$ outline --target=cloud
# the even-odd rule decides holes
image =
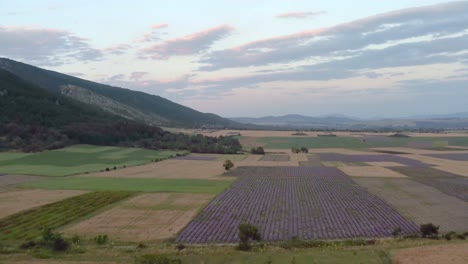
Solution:
[[[282,18],[283,19],[288,18],[301,19],[305,19],[322,15],[327,13],[324,11],[319,11],[317,12],[290,12],[279,14],[274,17],[278,18]]]
[[[62,30],[39,28],[13,27],[4,27],[0,26],[0,55],[38,65],[59,65],[72,62],[73,60],[88,61],[94,61],[102,59],[103,53],[99,50],[94,48],[88,43],[88,39],[78,37],[69,32]]]
[[[146,75],[150,73],[146,72],[132,72],[130,75],[130,79],[133,80],[139,80]]]
[[[228,25],[223,25],[191,34],[183,37],[170,39],[160,43],[145,48],[140,51],[140,56],[143,57],[155,59],[167,59],[173,56],[179,56],[194,55],[207,50],[211,47],[213,43],[230,35],[234,28]]]
[[[118,44],[104,49],[101,51],[116,55],[120,55],[125,54],[128,50],[132,48],[132,46],[127,44]]]
[[[386,46],[397,44],[404,41],[418,41],[418,38],[439,38],[462,32],[468,29],[468,1],[462,1],[400,10],[369,17],[331,27],[304,31],[293,34],[258,40],[232,48],[214,51],[204,55],[199,62],[205,64],[200,70],[211,71],[227,68],[231,68],[269,65],[294,62],[321,57],[333,58],[347,55],[351,52],[355,55],[360,53],[364,54],[373,47],[382,48]]]
[[[158,24],[155,24],[150,27],[153,29],[160,29],[167,28],[169,25],[166,23],[162,23]]]

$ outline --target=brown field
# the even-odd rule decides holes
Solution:
[[[105,262],[99,261],[100,262],[86,261],[77,261],[57,260],[43,260],[35,259],[29,259],[31,260],[15,261],[0,262],[0,263],[5,264],[116,264],[119,262],[111,262],[103,261]]]
[[[59,201],[69,197],[80,195],[85,193],[88,191],[68,190],[20,190],[14,191],[0,193],[0,218],[2,218],[16,213],[22,211],[47,204]]]
[[[468,263],[468,246],[467,242],[462,244],[442,245],[432,246],[428,246],[404,249],[396,251],[393,258],[395,264],[464,264]]]
[[[292,161],[294,160],[286,161],[268,161],[260,160],[265,156],[261,155],[249,155],[247,158],[241,161],[235,163],[236,166],[261,166],[266,167],[287,166],[299,166],[298,161]],[[227,177],[223,177],[224,180]]]
[[[322,162],[323,165],[329,167],[350,167],[367,166],[367,164],[363,162],[348,162],[336,161],[333,161],[329,162]]]
[[[35,181],[43,179],[45,179],[45,177],[36,176],[22,175],[2,175],[4,176],[0,176],[0,189],[6,189],[17,184],[18,184]]]
[[[214,195],[202,194],[156,193],[158,194],[143,194],[122,203],[89,219],[65,228],[63,231],[68,234],[76,234],[87,237],[93,237],[99,234],[106,234],[113,240],[134,242],[147,241],[153,241],[170,238],[176,235],[180,230],[186,226],[193,217],[197,214],[198,210],[212,199]]]
[[[449,160],[427,156],[412,154],[408,155],[399,155],[399,156],[413,159],[418,160],[425,163],[434,165],[436,169],[459,175],[462,176],[468,177],[468,162],[466,161],[459,161]]]
[[[169,159],[167,160],[149,164],[104,172],[81,175],[87,177],[92,176],[103,177],[126,178],[147,178],[170,179],[199,179],[222,180],[226,180],[226,177],[222,176],[224,169],[222,166],[223,162],[218,160],[212,161],[188,160]]]
[[[404,175],[386,168],[373,166],[345,166],[343,167],[338,167],[338,170],[339,169],[348,175],[352,177],[370,177],[401,178],[406,178],[408,177]]]
[[[321,154],[319,153],[335,153],[349,155],[365,155],[374,154],[367,151],[356,150],[341,148],[321,148],[319,149],[311,149],[310,148],[309,153]],[[375,154],[378,155],[380,154]]]
[[[405,165],[400,163],[394,162],[364,162],[367,164],[372,166],[385,167],[403,167],[407,165]]]
[[[309,160],[306,154],[299,153],[297,154],[293,154],[289,155],[290,157],[290,161],[296,162],[309,161]]]
[[[421,154],[419,155],[428,154],[440,154],[441,152],[442,151],[427,149],[406,148],[404,147],[383,147],[379,148],[370,148],[370,150],[378,151],[382,151],[399,152],[411,154]],[[449,150],[443,151],[442,153],[444,154],[459,153],[466,153],[466,152],[462,150],[458,150],[454,149],[453,151]]]
[[[374,178],[354,178],[353,180],[365,188],[374,195],[378,196],[384,200],[406,218],[412,221],[418,225],[430,223],[440,226],[440,232],[444,234],[451,231],[462,232],[468,231],[468,203],[456,198],[441,192],[434,188],[410,179]]]

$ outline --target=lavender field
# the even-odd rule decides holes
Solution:
[[[377,155],[349,155],[334,153],[321,153],[320,156],[320,160],[326,162],[340,161],[343,162],[394,162],[413,167],[426,167],[430,165],[424,163],[420,161],[398,156],[394,155],[379,154]]]
[[[416,233],[418,229],[415,224],[407,220],[378,197],[372,195],[355,183],[347,176],[336,168],[324,167],[278,167],[274,168],[256,167],[241,167],[231,173],[241,177],[227,190],[214,199],[178,236],[177,241],[187,243],[230,243],[238,241],[238,225],[242,223],[250,223],[258,226],[264,240],[269,241],[287,240],[296,237],[303,239],[320,239],[388,237],[396,227],[400,227],[404,234]]]

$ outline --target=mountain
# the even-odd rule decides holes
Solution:
[[[0,58],[0,68],[10,72],[15,75],[36,85],[57,94],[61,94],[90,105],[98,107],[109,113],[118,115],[124,118],[153,125],[173,127],[225,127],[238,128],[244,126],[231,120],[223,118],[214,114],[203,113],[173,102],[159,96],[151,95],[146,93],[102,84],[90,81],[48,70],[43,69],[19,62],[4,58]]]

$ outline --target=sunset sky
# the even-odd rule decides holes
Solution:
[[[393,117],[460,112],[468,112],[468,1],[451,2],[422,0],[364,1],[312,1],[308,0],[286,1],[98,1],[44,1],[0,0],[0,56],[94,81],[155,94],[204,112],[212,112],[226,117],[301,114],[314,116],[334,114],[362,117]]]

